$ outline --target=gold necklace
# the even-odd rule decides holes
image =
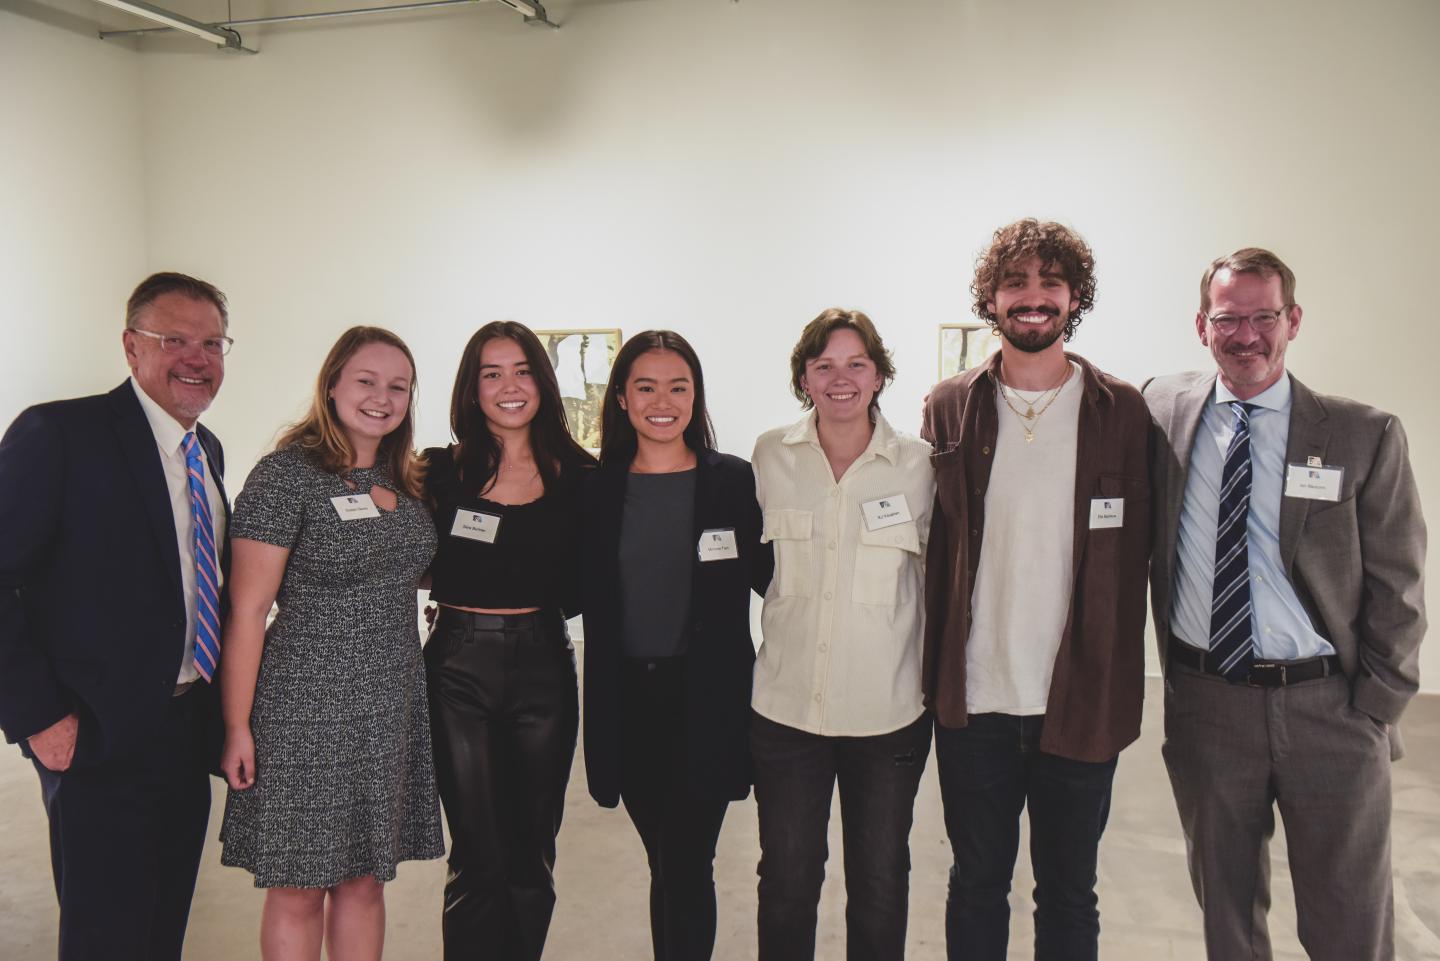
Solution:
[[[1057,385],[1044,391],[1031,402],[1027,402],[1027,410],[1023,414],[1010,402],[1009,393],[1014,390],[997,377],[1002,399],[1019,420],[1027,444],[1033,442],[1035,436],[1034,428],[1026,422],[1033,420],[1038,427],[1038,420],[1054,402],[1070,377],[1073,368],[1067,363],[1066,371]],[[1047,393],[1051,394],[1038,411],[1034,410],[1034,403],[1038,403]],[[1016,395],[1024,402],[1024,398],[1016,391]]]

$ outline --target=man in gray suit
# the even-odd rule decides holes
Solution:
[[[1277,804],[1285,824],[1301,941],[1312,961],[1381,961],[1394,958],[1390,834],[1390,761],[1401,753],[1396,723],[1418,684],[1418,649],[1425,630],[1423,572],[1426,534],[1403,431],[1395,416],[1346,399],[1316,394],[1284,371],[1285,350],[1302,325],[1293,272],[1269,251],[1248,247],[1213,262],[1202,278],[1196,333],[1214,356],[1219,371],[1157,378],[1143,389],[1158,431],[1152,486],[1157,509],[1151,579],[1154,620],[1166,677],[1164,755],[1181,818],[1210,961],[1270,958],[1268,845]]]

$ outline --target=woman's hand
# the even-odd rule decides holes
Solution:
[[[221,758],[221,769],[231,789],[243,791],[251,787],[255,780],[255,755],[253,738],[250,732],[246,731],[227,731]]]

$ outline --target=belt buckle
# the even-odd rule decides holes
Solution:
[[[1253,687],[1281,687],[1287,685],[1287,665],[1273,662],[1257,662],[1252,664],[1246,678],[1246,683]]]

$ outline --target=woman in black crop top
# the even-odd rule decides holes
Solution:
[[[686,340],[671,331],[648,331],[628,340],[617,356],[604,402],[601,466],[586,483],[582,589],[585,615],[585,757],[590,793],[603,807],[623,803],[647,851],[651,871],[650,906],[654,957],[660,961],[703,961],[712,955],[717,926],[712,864],[728,801],[746,797],[751,784],[748,741],[753,645],[749,629],[750,590],[764,596],[773,565],[770,545],[760,544],[761,520],[750,464],[715,450],[699,360]]]
[[[442,925],[445,959],[494,957],[512,961],[537,961],[541,955],[555,900],[552,874],[565,793],[577,737],[578,703],[575,661],[563,620],[578,611],[579,476],[595,462],[569,435],[555,372],[539,340],[527,327],[511,321],[482,326],[465,348],[452,394],[451,425],[456,445],[428,450],[427,494],[432,504],[439,545],[431,570],[431,596],[439,605],[439,616],[425,651],[437,782],[452,837]]]

